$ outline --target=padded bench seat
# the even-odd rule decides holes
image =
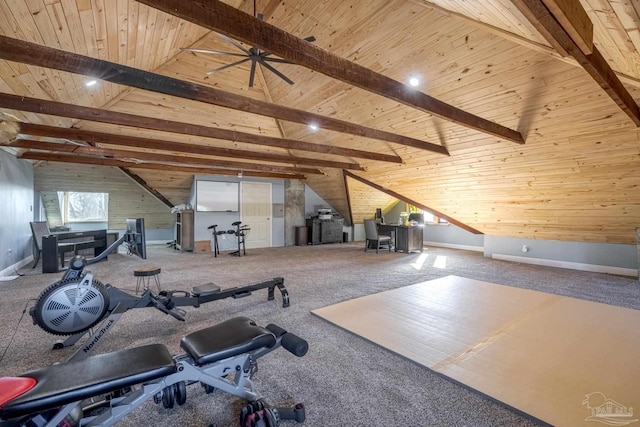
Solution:
[[[213,363],[220,360],[256,350],[264,347],[271,348],[276,344],[276,338],[272,332],[265,328],[257,325],[254,321],[246,317],[236,317],[205,329],[199,330],[184,337],[181,341],[181,348],[187,352],[194,360],[197,365]]]
[[[82,360],[53,365],[26,373],[20,376],[35,379],[37,384],[32,388],[0,408],[0,418],[9,419],[78,401],[170,375],[176,372],[176,366],[167,348],[161,344],[153,344],[94,356]]]

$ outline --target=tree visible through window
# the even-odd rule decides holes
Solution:
[[[65,222],[101,222],[108,221],[108,193],[67,192],[64,192],[64,216]]]

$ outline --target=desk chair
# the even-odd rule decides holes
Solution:
[[[385,235],[381,235],[378,233],[377,226],[374,220],[365,219],[364,222],[365,234],[366,238],[365,243],[365,253],[369,247],[370,243],[376,247],[376,253],[378,253],[380,248],[386,246],[391,253],[391,236]]]
[[[40,221],[38,222],[30,222],[33,237],[34,253],[35,260],[32,268],[36,268],[42,253],[42,237],[52,235],[46,221]],[[68,252],[76,253],[76,243],[58,243],[57,248],[57,253],[60,257],[60,265],[64,268],[64,259],[65,253],[70,253]]]

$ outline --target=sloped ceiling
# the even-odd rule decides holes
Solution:
[[[588,72],[576,57],[559,51],[521,9],[534,0],[450,1],[395,0],[256,1],[256,10],[264,14],[264,22],[299,38],[314,35],[324,62],[332,64],[331,54],[403,84],[411,76],[420,77],[422,84],[387,96],[365,88],[380,80],[370,80],[356,68],[342,71],[351,84],[301,65],[277,64],[273,65],[296,83],[292,86],[260,66],[254,87],[248,88],[249,63],[209,75],[207,71],[237,60],[225,56],[179,50],[184,47],[230,51],[235,48],[215,32],[142,3],[165,4],[165,0],[40,1],[0,0],[0,34],[12,40],[24,41],[151,72],[157,75],[131,74],[118,84],[105,74],[96,86],[86,87],[87,76],[24,63],[31,59],[0,60],[0,110],[23,123],[20,137],[5,149],[45,166],[47,161],[91,161],[109,167],[125,167],[173,205],[185,202],[193,173],[204,173],[302,179],[345,217],[356,223],[396,200],[380,188],[451,218],[472,230],[498,236],[598,242],[633,243],[640,218],[639,134],[633,115],[620,107],[618,90],[623,89],[634,104],[640,99],[640,3],[593,0],[579,1],[593,27],[593,43],[604,59],[620,87],[606,87]],[[455,108],[454,119],[400,102],[398,98],[419,100],[424,93]],[[522,135],[524,144],[465,124],[460,111]],[[335,121],[313,132],[305,123],[310,114]],[[223,2],[253,15],[254,1],[227,1]],[[69,105],[98,108],[73,115]],[[77,130],[65,133],[32,125],[45,125]],[[47,56],[31,45],[26,50],[33,56]],[[237,103],[234,108],[220,106],[220,98]],[[46,107],[30,98],[60,102]],[[343,131],[344,122],[360,126]],[[177,87],[167,77],[187,83]],[[386,131],[385,137],[373,136],[373,131]],[[206,87],[225,92],[207,92]]]

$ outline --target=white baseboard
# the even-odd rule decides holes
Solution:
[[[166,244],[170,241],[168,240],[147,240],[146,243],[148,245],[168,245]]]
[[[429,246],[443,247],[447,248],[465,250],[483,252],[484,248],[480,246],[476,246],[464,245],[444,243],[438,242],[424,241],[424,245]]]
[[[1,271],[0,272],[0,277],[4,277],[12,275],[14,275],[17,270],[30,263],[33,261],[33,255],[30,255],[24,259],[8,267]]]
[[[608,266],[573,262],[544,259],[493,253],[491,258],[495,259],[545,266],[556,267],[577,270],[612,274],[633,277],[638,277],[638,270],[634,269]]]

